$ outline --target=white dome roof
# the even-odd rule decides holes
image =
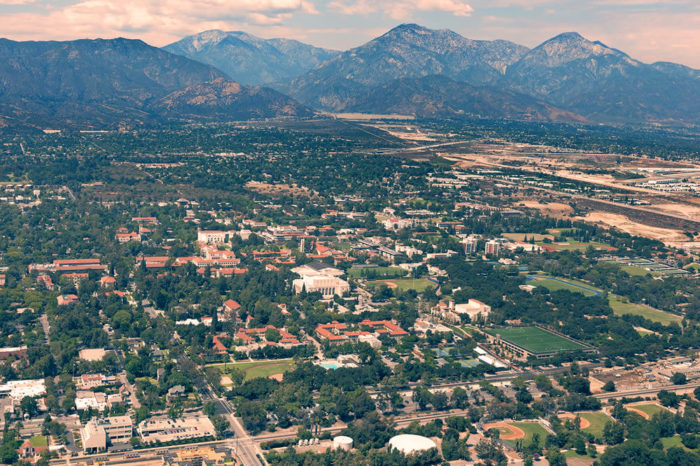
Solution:
[[[389,441],[389,445],[405,454],[410,454],[416,452],[420,452],[437,447],[436,443],[432,440],[426,437],[410,434],[402,434],[394,437]]]

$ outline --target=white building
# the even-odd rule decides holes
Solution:
[[[300,279],[293,280],[293,286],[296,293],[300,293],[304,290],[309,293],[315,292],[319,292],[326,298],[331,298],[335,295],[341,296],[350,291],[350,286],[348,282],[339,278],[320,275],[316,276],[305,276]]]
[[[98,411],[104,411],[108,407],[106,395],[104,393],[81,390],[76,391],[75,405],[77,410],[80,411],[92,408]]]
[[[422,255],[423,253],[424,252],[412,246],[404,245],[400,244],[396,244],[395,246],[395,250],[400,253],[404,254],[408,257],[412,259],[414,255]]]
[[[406,455],[423,452],[437,447],[436,443],[429,438],[417,435],[409,434],[402,434],[391,438],[389,442],[389,447],[398,450]]]
[[[469,299],[468,303],[460,304],[456,304],[454,307],[454,312],[457,314],[467,314],[472,322],[480,319],[485,320],[491,312],[491,307],[482,302],[478,300],[473,299]]]
[[[412,227],[414,223],[412,219],[390,218],[383,221],[382,224],[386,230],[399,230],[408,228]]]
[[[92,453],[106,450],[108,442],[112,444],[125,443],[129,442],[132,436],[133,430],[133,424],[130,416],[114,416],[102,419],[93,419],[87,422],[85,426],[81,429],[81,437],[84,451]]]
[[[210,230],[198,230],[197,237],[197,241],[202,243],[209,244],[221,244],[226,242],[228,238],[232,236],[232,233],[228,231]]]
[[[153,418],[142,421],[138,426],[138,432],[143,442],[147,444],[159,441],[164,443],[166,442],[216,436],[215,428],[207,416],[194,415],[173,420],[167,417],[163,418]]]
[[[19,401],[25,397],[36,397],[44,395],[46,392],[46,388],[44,379],[36,379],[32,380],[20,380],[10,381],[0,386],[0,396],[8,396],[14,400]]]

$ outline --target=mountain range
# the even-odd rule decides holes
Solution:
[[[278,89],[310,106],[330,111],[358,111],[358,98],[364,101],[361,107],[366,112],[387,113],[396,103],[380,97],[373,106],[364,95],[383,96],[388,84],[398,78],[421,79],[422,86],[415,86],[409,99],[407,89],[392,91],[404,101],[423,102],[439,102],[445,97],[445,89],[437,85],[425,86],[430,79],[449,84],[457,101],[462,99],[453,82],[464,83],[463,93],[473,93],[473,86],[501,90],[501,99],[492,99],[489,113],[507,118],[517,109],[516,113],[531,115],[521,104],[525,95],[545,103],[557,112],[558,120],[568,114],[577,115],[572,121],[583,119],[593,122],[614,123],[700,124],[700,73],[685,66],[666,63],[644,64],[599,42],[592,42],[575,33],[561,34],[532,49],[504,41],[473,41],[447,30],[430,30],[414,24],[398,26],[375,40],[339,55]],[[477,106],[470,110],[467,105],[462,113],[479,116],[486,116]],[[542,113],[537,113],[534,118],[547,120]]]
[[[239,83],[251,85],[263,85],[278,82],[284,82],[304,73],[339,54],[340,52],[311,46],[295,40],[283,39],[262,39],[240,31],[227,32],[216,30],[212,30],[186,37],[165,47],[166,51],[214,66],[233,78]]]
[[[677,64],[665,62],[646,64],[602,43],[590,41],[576,33],[563,33],[531,49],[508,41],[471,40],[449,30],[432,30],[413,24],[403,24],[360,46],[340,53],[285,39],[261,39],[242,32],[205,31],[159,49],[137,40],[118,39],[59,42],[17,42],[0,39],[0,59],[7,65],[0,68],[0,125],[24,124],[39,127],[111,127],[124,122],[146,124],[169,120],[200,121],[312,116],[313,109],[332,112],[401,113],[427,118],[456,118],[467,117],[587,123],[678,125],[700,125],[700,71]]]
[[[91,128],[114,127],[122,123],[131,124],[162,122],[164,118],[205,120],[214,118],[241,119],[311,115],[310,110],[288,97],[268,88],[254,88],[237,84],[216,68],[153,47],[139,40],[118,39],[104,40],[81,40],[65,42],[17,42],[0,38],[0,61],[5,65],[0,68],[0,126],[33,126],[45,128],[62,127]]]

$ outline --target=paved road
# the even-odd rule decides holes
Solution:
[[[43,329],[43,331],[45,335],[47,345],[50,344],[50,327],[46,313],[43,313],[40,317],[39,319]]]
[[[661,391],[664,390],[671,392],[676,392],[678,391],[692,389],[700,387],[700,381],[696,382],[693,382],[682,385],[667,385],[644,389],[640,389],[628,391],[618,392],[602,393],[593,395],[593,397],[602,400],[621,398],[625,397],[628,398],[656,394]]]
[[[199,371],[196,376],[192,381],[196,387],[205,404],[210,401],[215,403],[216,409],[216,413],[224,415],[229,421],[234,432],[233,447],[234,450],[244,466],[260,466],[261,462],[258,456],[259,453],[262,458],[262,452],[248,434],[242,425],[241,421],[235,416],[235,411],[228,400],[216,395]],[[183,354],[178,357],[178,363],[194,364],[187,355]]]

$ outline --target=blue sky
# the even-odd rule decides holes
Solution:
[[[209,29],[243,30],[262,37],[287,37],[330,48],[345,49],[357,46],[401,23],[414,22],[432,28],[448,28],[472,39],[506,39],[532,47],[561,32],[576,31],[592,40],[599,40],[645,62],[672,61],[700,68],[700,0],[364,0],[0,0],[0,36],[18,40],[64,40],[80,38],[137,37],[153,45],[162,46],[186,35]]]

